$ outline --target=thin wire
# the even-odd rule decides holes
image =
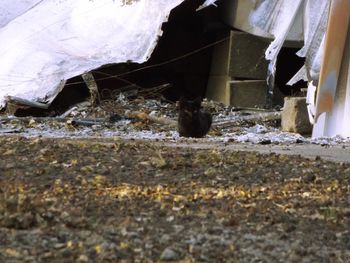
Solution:
[[[133,73],[152,68],[154,68],[166,65],[180,60],[189,57],[193,55],[209,48],[217,45],[230,39],[232,37],[230,36],[227,37],[219,40],[207,45],[195,50],[178,57],[162,62],[155,64],[143,67],[120,74],[112,75],[105,77],[97,79],[96,78],[96,82],[109,79],[115,78],[119,78]],[[65,85],[74,85],[83,83],[85,82],[79,81],[75,82],[72,82]]]
[[[125,83],[133,86],[137,88],[142,88],[142,87],[126,79],[119,77],[119,76],[107,73],[101,71],[93,70],[93,72],[95,72],[99,74],[104,75],[110,78],[114,78],[119,80]],[[97,79],[97,81],[99,80],[101,79]]]

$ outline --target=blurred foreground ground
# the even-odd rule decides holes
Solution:
[[[164,261],[201,262],[347,262],[350,257],[350,165],[346,163],[331,162],[318,158],[306,159],[304,157],[236,151],[244,149],[244,145],[231,142],[213,145],[193,140],[189,143],[170,143],[166,141],[108,138],[104,139],[28,138],[12,135],[0,138],[0,262],[145,262]],[[267,145],[255,145],[259,147],[271,147]]]

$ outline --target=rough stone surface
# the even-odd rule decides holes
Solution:
[[[237,107],[262,108],[266,105],[267,85],[265,80],[248,80],[244,81],[230,81],[230,105]]]
[[[231,40],[229,68],[229,75],[234,78],[261,79],[265,79],[267,74],[268,63],[265,59],[265,51],[268,46],[268,42],[264,41],[260,38],[244,32],[231,31]]]
[[[265,81],[267,74],[267,62],[265,59],[264,53],[269,43],[261,40],[261,38],[242,32],[230,30],[218,38],[224,39],[226,36],[227,40],[217,45],[216,46],[213,52],[213,58],[211,66],[211,70],[207,90],[207,98],[219,101],[229,105],[230,103],[231,92],[230,83],[231,80],[240,79],[258,80]]]
[[[282,131],[298,133],[303,134],[311,134],[312,130],[312,126],[309,121],[306,103],[306,97],[286,97],[284,103],[284,108],[282,114],[281,125]]]

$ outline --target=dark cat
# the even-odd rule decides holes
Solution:
[[[211,126],[212,121],[212,117],[210,113],[201,111],[201,100],[202,99],[198,98],[192,101],[181,98],[179,102],[178,128],[179,135],[183,137],[193,137],[197,138],[204,137],[208,132]]]

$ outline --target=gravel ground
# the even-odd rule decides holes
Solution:
[[[349,262],[350,254],[350,166],[346,163],[329,162],[320,158],[306,159],[302,157],[239,151],[235,150],[235,142],[227,142],[225,147],[194,147],[202,141],[191,141],[191,147],[172,146],[163,141],[149,140],[131,140],[116,138],[99,139],[27,138],[20,136],[1,136],[0,145],[0,262],[150,262],[159,261],[210,262]]]

